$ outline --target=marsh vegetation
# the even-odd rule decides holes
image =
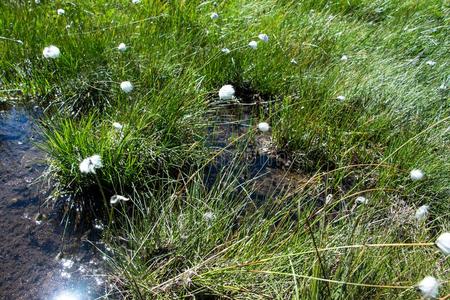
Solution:
[[[69,218],[78,218],[87,224],[98,218],[104,223],[103,240],[112,250],[104,255],[111,267],[108,280],[121,291],[111,297],[130,299],[396,299],[436,298],[449,296],[450,206],[450,181],[449,20],[450,6],[444,1],[389,0],[219,1],[7,1],[0,3],[0,88],[6,102],[11,93],[20,93],[44,110],[39,129],[44,137],[39,146],[46,152],[46,179],[54,183],[53,196],[71,195]]]

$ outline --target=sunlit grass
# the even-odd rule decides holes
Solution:
[[[19,91],[44,109],[41,128],[45,140],[40,145],[48,155],[48,177],[56,183],[55,193],[71,193],[88,202],[94,200],[108,209],[108,224],[104,239],[114,250],[109,260],[112,266],[111,280],[130,298],[142,299],[208,296],[238,299],[418,299],[414,286],[428,275],[441,281],[440,296],[448,295],[448,259],[433,245],[438,234],[450,230],[449,171],[450,113],[448,65],[448,19],[450,10],[445,1],[363,1],[278,1],[272,0],[215,2],[205,1],[42,1],[39,5],[34,2],[2,1],[0,5],[0,90],[6,94]],[[264,201],[256,200],[259,177],[250,178],[246,163],[248,149],[260,135],[268,135],[271,149],[292,163],[285,168],[286,177],[296,178],[290,189],[266,194]],[[211,132],[221,126],[210,115],[226,109],[224,102],[256,107],[246,125],[249,132],[227,138],[225,149],[210,147]],[[219,174],[209,174],[207,169],[226,153],[228,161],[220,167]],[[96,154],[102,160],[95,169],[82,161]],[[109,201],[112,195],[124,196],[127,201]]]

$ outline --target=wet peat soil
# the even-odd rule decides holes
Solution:
[[[95,229],[81,234],[72,234],[64,230],[64,224],[61,224],[61,214],[55,209],[43,204],[49,193],[48,186],[37,181],[45,169],[43,153],[33,144],[39,139],[35,130],[35,120],[37,113],[32,110],[10,106],[0,102],[0,252],[0,299],[95,299],[108,293],[109,287],[102,277],[102,256],[94,245],[100,243],[95,236],[100,234]]]

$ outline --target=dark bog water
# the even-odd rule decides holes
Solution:
[[[61,218],[55,210],[42,204],[49,192],[46,185],[36,183],[36,179],[41,175],[45,168],[42,162],[43,154],[33,144],[38,138],[34,130],[36,113],[30,110],[10,106],[0,103],[0,251],[0,299],[56,299],[60,300],[95,299],[108,293],[109,288],[102,274],[102,254],[93,246],[96,234],[95,229],[79,234],[64,233],[64,225],[60,224]],[[37,222],[36,217],[39,212],[44,218]]]
[[[243,165],[245,171],[240,174],[242,182],[249,182],[253,186],[251,196],[257,202],[266,200],[271,197],[275,197],[284,193],[295,190],[302,183],[306,182],[310,178],[292,170],[292,161],[288,156],[278,152],[273,144],[271,132],[263,133],[255,129],[258,122],[267,121],[257,119],[259,109],[263,109],[260,104],[251,105],[243,103],[224,104],[215,105],[211,115],[213,123],[208,136],[208,146],[222,152],[207,171],[206,178],[211,184],[215,179],[216,175],[236,162]]]

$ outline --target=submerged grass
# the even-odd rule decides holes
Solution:
[[[114,249],[109,260],[114,269],[111,278],[121,289],[123,298],[152,299],[174,298],[367,299],[417,299],[414,287],[424,276],[433,275],[441,281],[441,298],[449,293],[449,261],[432,245],[437,235],[450,229],[449,167],[450,118],[448,50],[449,5],[444,1],[369,1],[365,0],[305,1],[143,1],[134,5],[131,1],[43,1],[2,1],[0,5],[0,88],[3,94],[19,91],[26,96],[35,96],[44,113],[42,124],[45,140],[41,146],[48,154],[49,176],[58,183],[56,192],[76,194],[83,199],[103,203],[101,197],[85,195],[101,188],[105,198],[117,194],[129,197],[131,201],[108,207],[110,222],[104,238]],[[248,172],[249,151],[240,144],[253,145],[258,138],[254,125],[266,120],[271,126],[269,147],[276,157],[286,154],[286,175],[272,186],[282,185],[286,178],[293,178],[290,189],[265,194],[263,202],[254,195],[260,194],[263,174]],[[241,135],[226,136],[224,149],[211,148],[211,132],[220,127],[210,113],[227,109],[218,103],[217,91],[224,84],[233,84],[240,105],[253,105],[257,111],[245,125],[251,130]],[[103,166],[93,174],[81,174],[79,162],[95,153],[101,156]],[[57,59],[44,59],[41,51],[50,44],[58,47],[62,53]],[[414,216],[417,207],[425,204],[430,206],[426,221],[419,222]],[[412,181],[408,173],[419,168],[426,174],[424,180]],[[228,158],[217,166],[219,174],[210,174],[210,166],[226,153]],[[129,80],[135,88],[128,94],[121,90],[119,83]],[[257,39],[260,33],[268,34],[268,43]],[[257,50],[247,46],[251,40],[257,41]],[[249,158],[265,156],[257,149]],[[124,53],[118,50],[119,43],[127,44]],[[62,16],[55,13],[60,7],[66,11]],[[220,17],[211,19],[213,11]]]

